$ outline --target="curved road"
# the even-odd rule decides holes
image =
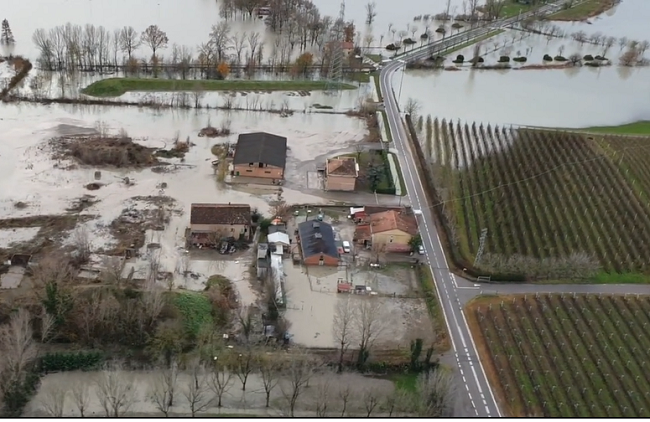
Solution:
[[[421,215],[417,216],[428,263],[434,277],[437,294],[440,299],[460,375],[472,407],[471,414],[457,416],[477,416],[481,417],[502,416],[482,366],[463,311],[463,305],[466,299],[461,302],[461,298],[471,291],[475,294],[479,293],[479,287],[457,277],[449,271],[445,254],[433,218],[426,200],[425,191],[418,173],[415,157],[410,147],[405,129],[401,119],[398,103],[391,85],[394,73],[407,62],[417,60],[443,51],[449,47],[481,37],[496,29],[506,27],[534,14],[526,13],[519,16],[495,22],[488,25],[469,30],[411,51],[385,65],[380,74],[380,85],[389,127],[402,171],[408,195],[413,208],[421,210]],[[544,15],[551,13],[563,7],[559,4],[551,4],[537,10],[535,14]]]

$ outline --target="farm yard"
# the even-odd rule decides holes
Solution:
[[[650,381],[646,375],[645,365],[650,361],[650,298],[646,296],[610,296],[565,294],[480,297],[469,304],[467,310],[468,319],[487,373],[506,413],[511,416],[578,417],[650,417]]]
[[[419,139],[428,166],[446,223],[448,236],[457,256],[480,271],[518,280],[583,280],[620,281],[622,276],[635,281],[645,281],[645,275],[650,274],[650,262],[646,259],[650,244],[650,170],[647,163],[650,150],[649,138],[586,134],[532,129],[518,129],[456,123],[436,119]]]

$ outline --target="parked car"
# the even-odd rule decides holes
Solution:
[[[418,247],[418,253],[419,255],[423,255],[425,254],[425,250],[422,244],[421,243]]]
[[[349,241],[343,241],[342,244],[343,249],[344,253],[350,253],[351,251],[351,245]]]

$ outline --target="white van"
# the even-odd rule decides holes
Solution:
[[[342,244],[343,249],[344,253],[350,253],[351,251],[351,245],[349,241],[343,241]]]

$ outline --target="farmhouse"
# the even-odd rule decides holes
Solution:
[[[354,236],[357,242],[367,245],[372,244],[373,248],[379,248],[389,252],[409,252],[411,249],[410,243],[411,238],[417,234],[417,224],[413,215],[406,215],[404,211],[390,210],[371,214],[367,219],[368,223],[358,225]]]
[[[298,225],[298,241],[301,247],[303,263],[306,265],[315,265],[338,266],[339,260],[339,254],[332,226],[324,222],[312,220],[308,220]]]
[[[224,237],[242,238],[248,240],[250,239],[251,219],[251,210],[250,205],[244,204],[209,204],[197,203],[191,205],[190,226],[190,236],[192,245],[206,245],[213,244]]]
[[[359,172],[359,167],[354,157],[338,157],[338,158],[327,159],[325,189],[335,191],[354,191]]]
[[[275,181],[283,180],[286,163],[287,138],[263,132],[257,132],[239,135],[233,159],[233,166],[232,175],[271,179]]]

